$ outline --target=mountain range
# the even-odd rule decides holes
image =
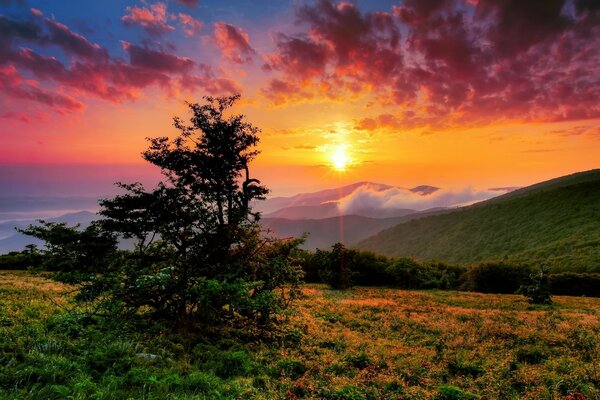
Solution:
[[[459,208],[442,214],[413,219],[384,230],[358,243],[356,247],[391,256],[409,256],[421,259],[436,259],[466,264],[489,260],[501,260],[528,263],[538,265],[545,264],[556,270],[600,271],[600,168],[554,179],[527,187],[466,207]]]

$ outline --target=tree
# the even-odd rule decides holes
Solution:
[[[330,285],[331,288],[336,289],[343,290],[351,288],[353,284],[353,278],[355,274],[355,264],[354,260],[356,255],[356,251],[347,249],[342,243],[337,243],[332,246],[330,251],[325,251],[317,249],[315,256],[316,262],[318,266],[318,273],[322,281]]]
[[[524,295],[531,304],[552,304],[552,298],[550,286],[550,281],[548,277],[548,268],[545,266],[541,266],[538,272],[530,274],[530,282],[528,285],[524,285],[520,287],[518,292]]]
[[[176,117],[173,122],[179,133],[175,138],[161,137],[149,138],[150,146],[143,154],[144,159],[160,168],[166,179],[149,192],[140,183],[118,184],[127,193],[101,201],[99,226],[101,230],[134,242],[134,250],[106,267],[107,273],[86,282],[97,293],[110,301],[110,306],[126,312],[148,311],[183,323],[200,321],[214,323],[241,317],[255,321],[267,322],[272,313],[286,306],[297,294],[302,271],[293,262],[300,240],[281,241],[264,236],[258,223],[260,215],[252,211],[251,202],[264,199],[268,191],[250,172],[250,163],[260,153],[257,149],[259,129],[247,122],[243,115],[225,115],[240,97],[205,97],[203,104],[187,103],[192,114],[188,124]],[[275,295],[275,289],[283,290],[280,295]],[[100,281],[102,290],[97,290]]]

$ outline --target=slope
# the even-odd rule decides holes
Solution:
[[[435,259],[464,263],[503,259],[519,262],[546,263],[556,270],[600,271],[600,170],[592,170],[555,179],[518,190],[496,198],[440,215],[414,219],[383,231],[359,243],[357,247],[392,256],[411,256],[421,259]]]

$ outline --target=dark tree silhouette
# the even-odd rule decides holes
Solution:
[[[287,305],[296,294],[302,273],[292,260],[301,240],[280,241],[264,236],[258,224],[259,214],[252,211],[252,201],[263,199],[268,191],[250,172],[250,162],[258,155],[259,129],[247,122],[243,115],[225,115],[240,96],[206,98],[203,104],[187,103],[192,114],[188,124],[179,118],[174,118],[174,125],[180,132],[175,138],[159,137],[148,139],[151,145],[143,154],[144,159],[159,167],[166,179],[150,192],[139,183],[119,184],[127,193],[102,201],[100,215],[104,217],[99,223],[103,230],[135,242],[135,250],[130,253],[119,253],[106,268],[107,273],[86,278],[83,290],[108,300],[112,309],[133,312],[144,310],[183,322],[214,322],[240,317],[266,323],[272,313]],[[276,296],[275,289],[282,289]]]

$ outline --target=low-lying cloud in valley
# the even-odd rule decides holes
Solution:
[[[425,195],[420,194],[407,189],[394,187],[383,190],[374,190],[367,186],[361,186],[347,196],[341,198],[338,202],[338,207],[341,214],[350,214],[364,210],[379,210],[384,211],[398,209],[409,209],[421,211],[433,208],[458,206],[472,203],[488,199],[497,196],[502,193],[497,191],[487,190],[476,190],[470,187],[459,189],[439,189],[431,194]]]

